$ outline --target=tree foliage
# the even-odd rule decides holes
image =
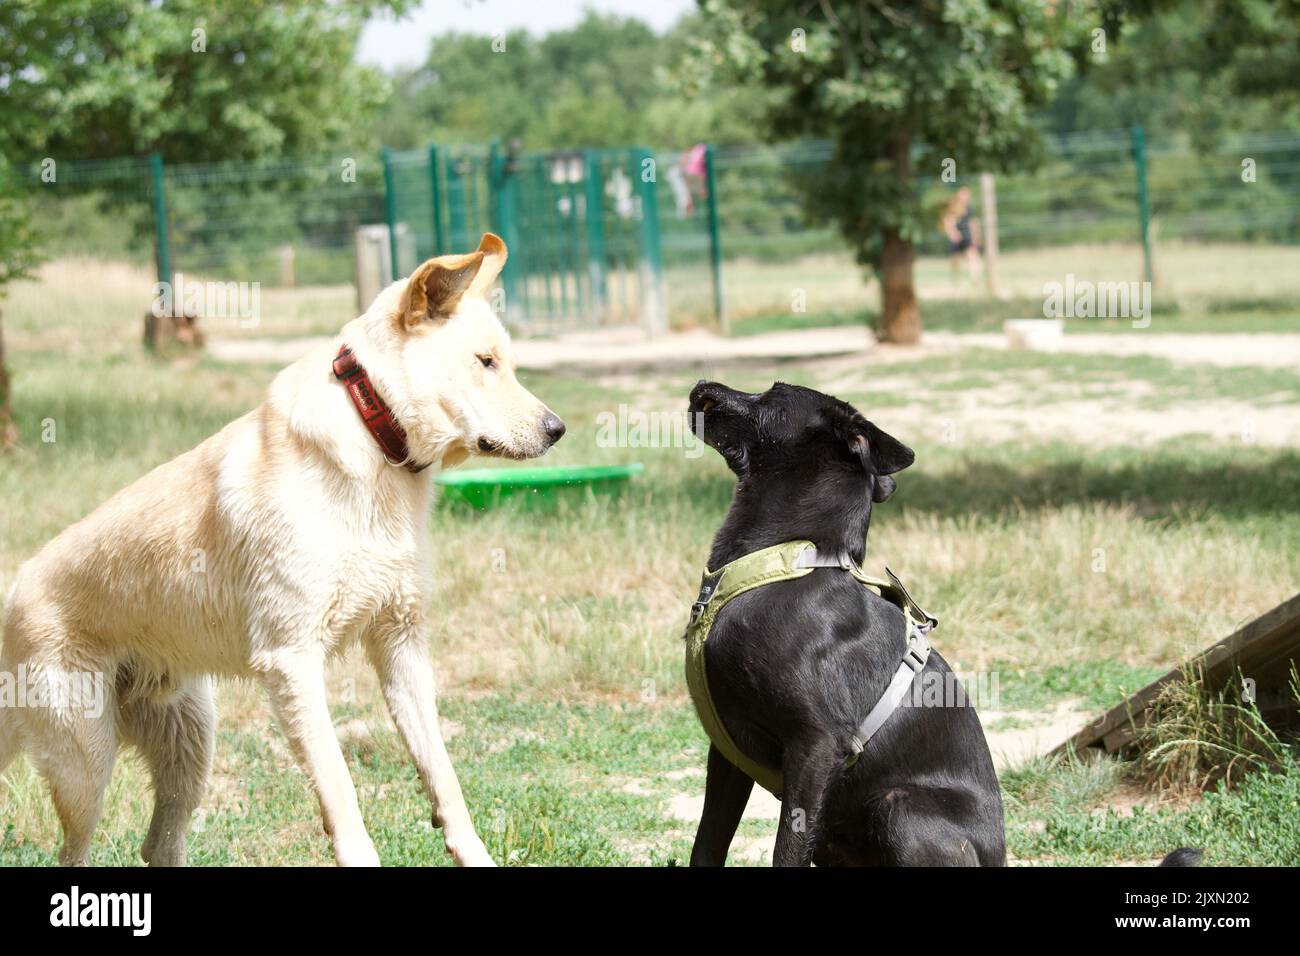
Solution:
[[[410,0],[300,0],[294,3],[250,2],[214,6],[203,0],[8,0],[0,6],[0,177],[9,183],[0,248],[0,286],[32,263],[33,247],[27,212],[13,192],[20,173],[47,157],[59,162],[161,153],[166,161],[268,160],[358,144],[357,126],[386,98],[389,86],[379,71],[353,63],[358,34],[366,18],[379,10],[404,11]]]
[[[298,0],[292,3],[246,0],[238,4],[213,5],[205,0],[5,0],[0,5],[0,294],[6,283],[27,273],[37,258],[30,210],[21,195],[22,172],[48,156],[56,161],[95,159],[160,152],[169,162],[267,158],[315,151],[348,141],[362,119],[385,99],[388,89],[381,72],[354,64],[356,41],[365,18],[381,9],[403,12],[410,0]],[[0,444],[16,439],[9,413],[9,384],[0,332]]]
[[[213,4],[203,0],[6,0],[0,7],[0,153],[14,163],[30,163],[43,156],[81,160],[160,151],[168,161],[260,158],[306,152],[346,140],[361,118],[383,101],[388,91],[381,72],[352,62],[357,39],[366,17],[380,9],[405,10],[409,0],[301,0],[292,4],[250,0],[236,4]]]
[[[1185,0],[1130,0],[1109,19],[1102,51],[1089,50],[1088,58],[1095,68],[1067,79],[1043,117],[1044,128],[1059,133],[1140,125],[1155,136],[1184,135],[1201,148],[1210,148],[1226,134],[1243,131],[1300,130],[1300,28],[1300,3],[1295,0],[1228,0],[1222,3]]]
[[[393,98],[375,124],[377,137],[388,145],[406,148],[439,142],[518,140],[528,149],[618,146],[636,144],[681,148],[702,140],[718,143],[753,141],[763,93],[745,86],[727,86],[685,95],[675,79],[690,38],[701,28],[697,16],[687,15],[662,37],[638,20],[589,12],[577,25],[538,37],[517,30],[500,38],[456,32],[435,38],[424,65],[398,74]]]
[[[36,261],[36,244],[29,216],[17,197],[13,193],[12,181],[0,176],[0,300],[7,282],[26,276]],[[18,433],[12,418],[10,398],[10,380],[6,361],[3,330],[0,326],[0,447],[17,443]]]

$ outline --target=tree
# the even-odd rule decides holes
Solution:
[[[1300,103],[1300,85],[1296,82],[1300,73],[1300,0],[1215,0],[1210,5],[1217,17],[1203,35],[1208,63],[1223,65],[1235,92],[1241,96],[1271,100],[1276,107],[1295,109]]]
[[[862,265],[873,267],[882,284],[882,336],[894,342],[916,342],[922,329],[913,276],[914,246],[923,230],[935,228],[919,203],[915,177],[923,172],[938,177],[945,159],[953,160],[960,177],[983,171],[1008,171],[1033,165],[1040,152],[1032,114],[1050,101],[1059,83],[1071,76],[1093,20],[1081,19],[1078,10],[1092,11],[1091,4],[1045,4],[1038,0],[921,0],[906,4],[883,0],[827,0],[792,5],[787,0],[701,0],[706,33],[697,41],[696,63],[713,74],[738,83],[761,83],[775,94],[767,114],[769,134],[776,138],[807,136],[830,138],[834,144],[833,160],[805,194],[810,214],[836,223]]]
[[[159,152],[169,161],[264,158],[305,153],[338,145],[354,134],[362,115],[383,100],[387,90],[380,72],[353,63],[356,42],[366,17],[380,10],[405,11],[411,0],[307,0],[283,5],[260,0],[221,7],[202,0],[7,0],[0,4],[0,200],[0,290],[33,267],[35,238],[16,184],[22,177],[13,171],[30,168],[44,158],[80,160]],[[9,383],[0,328],[0,440],[17,436],[9,412]]]
[[[158,151],[170,162],[247,159],[305,153],[348,141],[362,116],[386,97],[387,87],[381,72],[352,62],[357,39],[366,18],[379,10],[405,11],[410,0],[303,0],[293,3],[252,2],[221,5],[202,0],[8,0],[0,6],[0,152],[16,163],[31,163],[42,157],[92,159]]]
[[[640,20],[588,13],[576,26],[537,37],[518,30],[499,37],[454,32],[435,38],[424,66],[399,77],[397,90],[377,123],[381,137],[390,146],[411,147],[429,143],[519,139],[532,149],[636,143],[644,112],[657,94],[654,72],[668,54],[664,41]]]
[[[678,60],[700,26],[698,15],[686,15],[662,37],[637,19],[588,12],[577,25],[536,37],[519,30],[500,37],[459,33],[437,36],[422,67],[395,75],[393,95],[374,119],[375,137],[390,147],[411,148],[429,144],[518,140],[530,150],[639,145],[678,149],[703,140],[715,143],[751,141],[758,112],[752,106],[764,93],[751,87],[711,87],[689,99],[677,89]]]
[[[1186,134],[1194,145],[1211,146],[1226,133],[1263,130],[1294,130],[1300,127],[1300,87],[1293,80],[1300,72],[1300,6],[1299,0],[1203,0],[1197,4],[1181,0],[1130,0],[1107,25],[1105,49],[1091,57],[1096,67],[1065,82],[1043,118],[1048,131],[1062,133],[1085,129],[1142,125],[1150,135]]]
[[[0,299],[8,282],[26,276],[36,260],[35,243],[30,222],[19,200],[12,194],[13,180],[0,165]],[[12,416],[10,393],[10,380],[7,368],[2,322],[0,322],[0,447],[17,444],[18,432]]]

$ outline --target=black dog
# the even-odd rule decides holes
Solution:
[[[899,706],[856,755],[855,731],[883,694],[905,653],[905,613],[837,567],[819,567],[804,576],[748,590],[722,606],[704,646],[708,688],[719,717],[745,756],[783,773],[782,811],[773,858],[774,865],[1004,865],[1006,861],[1002,801],[989,749],[975,711],[967,705]],[[845,403],[807,388],[778,384],[762,394],[744,394],[717,383],[699,382],[690,395],[691,425],[724,459],[739,479],[732,506],[712,545],[708,568],[716,570],[751,552],[794,540],[811,540],[821,554],[846,554],[861,565],[873,503],[885,501],[896,488],[892,475],[913,463],[914,453]],[[722,865],[754,782],[711,745],[704,807],[691,858],[692,865]],[[918,677],[941,677],[943,687],[953,686],[950,668],[937,652],[932,651]]]

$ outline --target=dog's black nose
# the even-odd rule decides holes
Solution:
[[[552,445],[559,441],[566,432],[566,426],[564,422],[552,412],[548,412],[542,420],[542,427],[549,440]]]

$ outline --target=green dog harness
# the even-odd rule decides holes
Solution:
[[[712,743],[730,762],[779,798],[784,788],[781,770],[761,765],[742,752],[727,731],[709,693],[705,661],[705,643],[719,612],[732,598],[763,585],[803,577],[819,567],[836,567],[849,573],[863,585],[903,609],[906,622],[906,649],[903,659],[882,696],[861,723],[851,743],[852,751],[845,761],[845,768],[852,765],[865,745],[898,706],[930,656],[929,632],[938,624],[937,619],[925,612],[913,599],[897,576],[886,567],[887,580],[868,575],[846,554],[821,555],[811,541],[792,541],[748,554],[715,571],[705,571],[685,635],[686,645],[685,669],[688,687],[699,719]]]

